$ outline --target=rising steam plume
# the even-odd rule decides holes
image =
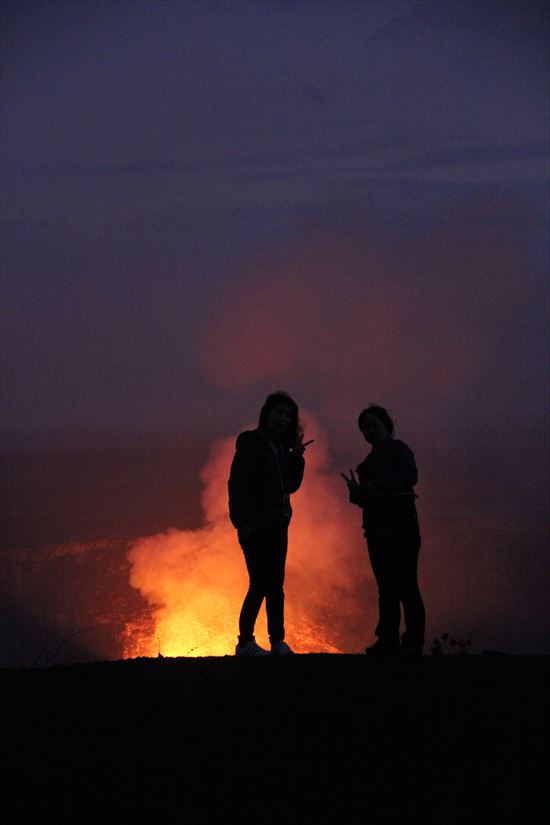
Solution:
[[[231,652],[236,640],[238,615],[247,585],[245,564],[227,510],[227,480],[236,440],[232,437],[213,443],[209,460],[202,473],[204,526],[194,531],[175,530],[141,539],[130,550],[131,584],[140,590],[154,608],[154,621],[138,645],[126,651],[126,655],[153,655],[157,644],[164,655],[223,655]],[[366,591],[369,574],[359,528],[360,514],[357,510],[355,520],[349,518],[345,485],[337,483],[328,466],[328,455],[325,440],[311,416],[305,416],[307,435],[316,439],[307,452],[306,482],[293,498],[294,516],[290,527],[286,590],[287,604],[287,638],[297,652],[351,652],[363,648],[367,622],[372,620],[373,604]],[[266,643],[265,613],[262,609],[256,637]]]
[[[544,312],[537,266],[529,254],[530,216],[496,194],[448,211],[429,233],[405,231],[391,242],[375,221],[305,232],[281,251],[251,255],[204,327],[197,345],[200,361],[221,399],[248,398],[250,416],[274,387],[287,387],[301,405],[315,412],[307,418],[307,437],[315,433],[302,489],[295,497],[295,520],[291,526],[287,588],[289,640],[300,650],[361,650],[372,635],[376,597],[360,532],[360,513],[349,506],[337,471],[357,465],[367,451],[356,429],[357,412],[371,400],[385,405],[396,415],[397,433],[415,450],[420,472],[419,507],[423,537],[420,576],[427,602],[429,634],[449,630],[474,636],[480,645],[503,643],[509,649],[542,648],[550,642],[544,607],[548,565],[543,563],[548,507],[545,493],[547,470],[544,458]],[[227,477],[236,435],[215,445],[203,474],[205,527],[145,538],[132,548],[132,583],[156,606],[157,632],[164,652],[227,653],[233,644],[240,603],[246,587],[245,567],[227,515]],[[528,575],[538,564],[540,575]]]

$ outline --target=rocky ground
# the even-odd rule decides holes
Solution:
[[[490,655],[378,661],[355,655],[306,655],[277,660],[237,660],[231,657],[195,659],[145,659],[0,671],[0,711],[4,788],[1,801],[6,823],[98,823],[139,821],[196,825],[231,823],[322,825],[328,823],[358,824],[423,823],[463,825],[542,822],[548,808],[546,743],[542,721],[548,716],[550,657]]]

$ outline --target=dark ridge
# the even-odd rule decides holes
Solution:
[[[139,815],[141,821],[204,824],[243,822],[261,825],[342,823],[346,825],[414,823],[457,824],[534,822],[549,801],[541,720],[548,717],[550,657],[493,655],[376,661],[357,655],[307,655],[275,660],[162,658],[0,671],[0,714],[3,737],[5,789],[1,805],[7,822],[128,822]]]

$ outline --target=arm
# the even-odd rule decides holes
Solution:
[[[304,443],[303,439],[303,431],[299,435],[298,440],[289,454],[288,462],[289,480],[289,493],[291,494],[297,491],[301,485],[303,478],[305,466],[304,452],[307,446],[315,442],[313,438]]]
[[[240,433],[236,443],[236,451],[232,463],[228,482],[229,502],[229,512],[232,523],[236,527],[252,526],[256,520],[257,510],[254,493],[256,486],[256,475],[255,471],[257,460],[256,444],[251,432]]]
[[[289,454],[288,460],[289,480],[289,493],[291,494],[297,491],[301,485],[303,478],[305,466],[305,461],[303,456],[303,452],[294,451]]]
[[[418,474],[414,454],[404,442],[394,440],[390,449],[378,468],[372,487],[372,493],[397,493],[411,490],[418,481]]]
[[[348,486],[349,498],[350,503],[354,504],[360,507],[364,507],[366,502],[365,493],[364,489],[361,487],[359,482],[355,475],[353,470],[349,470],[350,474],[349,478],[343,473],[340,474]]]

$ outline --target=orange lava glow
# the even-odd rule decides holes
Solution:
[[[138,540],[129,551],[131,585],[139,590],[151,607],[151,619],[140,627],[128,626],[124,656],[222,656],[234,652],[240,607],[247,588],[246,569],[235,531],[229,520],[227,506],[227,479],[234,450],[235,436],[213,443],[209,459],[202,473],[204,525],[201,529],[185,531],[174,529]],[[316,440],[307,450],[306,472],[302,488],[293,497],[294,516],[290,527],[286,582],[286,637],[291,646],[299,653],[359,652],[364,646],[367,628],[372,625],[374,613],[373,588],[367,586],[371,575],[360,529],[360,511],[348,505],[346,488],[336,471],[328,471],[328,451],[322,435],[313,421],[305,415],[306,438]],[[267,645],[265,611],[262,606],[256,629],[256,638],[260,644]]]

